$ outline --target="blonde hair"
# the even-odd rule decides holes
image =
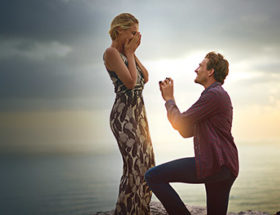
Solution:
[[[137,19],[132,15],[128,13],[122,13],[115,17],[111,23],[111,26],[109,32],[111,39],[114,40],[117,38],[118,34],[118,28],[124,29],[129,29],[133,24],[137,24],[139,23]]]

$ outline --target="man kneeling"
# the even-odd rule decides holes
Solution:
[[[222,86],[224,80],[228,74],[228,61],[220,54],[213,52],[208,53],[195,71],[197,75],[194,82],[200,84],[205,88],[200,97],[187,111],[181,113],[176,105],[173,93],[173,81],[170,77],[159,83],[160,88],[163,98],[166,102],[167,116],[174,129],[178,130],[184,138],[193,137],[194,145],[195,157],[183,158],[159,165],[148,170],[145,175],[145,180],[153,192],[161,202],[170,215],[189,215],[190,213],[174,189],[170,186],[169,182],[198,183],[204,183],[206,188],[207,200],[207,215],[226,215],[227,211],[230,191],[231,187],[237,176],[239,167],[238,160],[238,152],[231,133],[232,121],[232,104],[229,96]]]

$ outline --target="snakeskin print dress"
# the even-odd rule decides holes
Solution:
[[[119,149],[121,153],[123,161],[123,174],[120,181],[118,200],[117,201],[114,213],[116,215],[150,215],[150,209],[149,204],[151,200],[152,193],[149,188],[144,179],[144,175],[147,170],[155,165],[153,149],[150,136],[144,103],[142,95],[142,91],[144,87],[144,78],[140,68],[137,66],[138,75],[136,85],[133,89],[129,89],[125,86],[114,72],[108,71],[109,75],[113,82],[115,89],[116,96],[110,117],[110,125],[113,133],[117,141]],[[126,57],[120,53],[121,57],[126,65],[128,65]]]

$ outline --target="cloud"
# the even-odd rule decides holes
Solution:
[[[122,12],[129,12],[136,15],[140,22],[140,30],[143,34],[142,41],[137,54],[145,65],[155,65],[165,59],[170,60],[168,68],[180,67],[180,69],[193,70],[189,67],[183,67],[184,63],[191,64],[187,59],[185,63],[182,59],[202,50],[206,52],[214,50],[223,53],[232,65],[231,72],[242,75],[235,80],[241,80],[245,87],[251,79],[250,84],[256,84],[260,82],[271,82],[271,78],[278,79],[277,69],[279,65],[280,45],[279,41],[280,33],[279,15],[278,10],[280,1],[242,1],[226,2],[218,0],[210,2],[200,1],[156,1],[123,1],[57,0],[44,1],[40,0],[32,0],[25,2],[18,0],[1,2],[0,13],[0,88],[1,106],[11,110],[29,107],[33,109],[52,108],[89,107],[104,107],[114,98],[112,83],[103,65],[102,56],[104,50],[111,42],[108,33],[110,23],[114,16]],[[156,72],[162,75],[167,72],[151,66],[151,73]],[[255,79],[244,78],[248,72]],[[273,76],[267,76],[261,75],[273,72]],[[191,62],[195,65],[199,62]],[[262,74],[257,77],[254,74]]]
[[[31,40],[17,39],[14,39],[10,40],[4,40],[0,41],[1,50],[0,55],[0,59],[3,58],[11,58],[20,57],[35,61],[48,59],[49,58],[62,58],[64,57],[71,52],[71,47],[67,46],[55,41],[46,42],[42,42],[40,43],[36,41]]]
[[[22,107],[27,107],[26,103],[30,102],[31,109],[42,108],[47,108],[48,105],[50,109],[57,107],[72,108],[73,104],[75,107],[98,106],[100,104],[92,105],[112,93],[113,89],[109,76],[104,68],[102,67],[87,66],[83,67],[79,65],[75,67],[71,64],[69,65],[62,60],[56,59],[50,59],[47,61],[35,61],[25,58],[13,58],[13,60],[0,60],[1,67],[0,78],[0,95],[2,106],[6,106],[5,110],[11,105],[11,109]],[[36,98],[39,102],[33,102]],[[18,99],[18,103],[14,101]]]
[[[115,143],[112,134],[108,137],[109,130],[108,117],[114,100],[113,85],[103,65],[102,54],[111,43],[108,33],[110,23],[117,14],[127,12],[134,14],[140,22],[140,30],[142,34],[141,44],[136,53],[150,73],[150,80],[143,92],[152,134],[159,143],[166,137],[161,137],[162,130],[169,132],[171,128],[167,120],[161,118],[166,114],[158,87],[158,81],[167,76],[173,77],[176,82],[175,95],[179,107],[184,110],[198,98],[203,88],[193,83],[195,67],[208,51],[214,50],[223,54],[230,61],[230,73],[224,86],[232,98],[237,121],[237,136],[247,138],[271,135],[277,137],[277,120],[279,121],[280,90],[279,86],[280,32],[279,14],[280,1],[244,0],[230,1],[216,0],[212,1],[148,0],[139,1],[123,0],[116,1],[108,0],[14,0],[0,2],[0,113],[3,133],[0,142],[4,143],[7,151],[27,149],[38,151],[77,149],[78,145],[70,140],[84,144],[84,148],[104,150],[104,142]],[[258,135],[253,130],[258,128],[261,134],[263,130],[257,117],[264,112],[262,119],[266,124],[266,133]],[[170,141],[181,141],[175,130],[170,136]],[[90,146],[92,139],[97,143],[94,147]],[[253,129],[248,134],[247,129],[252,125]],[[74,145],[66,145],[62,146],[67,141]],[[88,120],[94,124],[89,125]],[[81,110],[85,111],[81,116]],[[250,125],[250,119],[254,119]]]
[[[98,13],[93,13],[88,1],[71,1],[67,2],[58,0],[51,0],[47,1],[41,0],[30,0],[26,2],[18,0],[13,1],[2,1],[0,9],[0,35],[11,38],[26,38],[38,40],[47,40],[66,41],[73,40],[86,34],[96,30]]]

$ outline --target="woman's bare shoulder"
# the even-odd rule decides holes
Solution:
[[[113,47],[110,47],[106,49],[104,53],[103,58],[105,65],[108,70],[119,70],[119,67],[123,67],[123,61],[121,57],[120,53],[117,49]]]
[[[119,53],[117,49],[113,47],[108,47],[105,51],[103,56],[105,60],[106,59],[109,59],[113,57],[113,58],[119,55]]]

